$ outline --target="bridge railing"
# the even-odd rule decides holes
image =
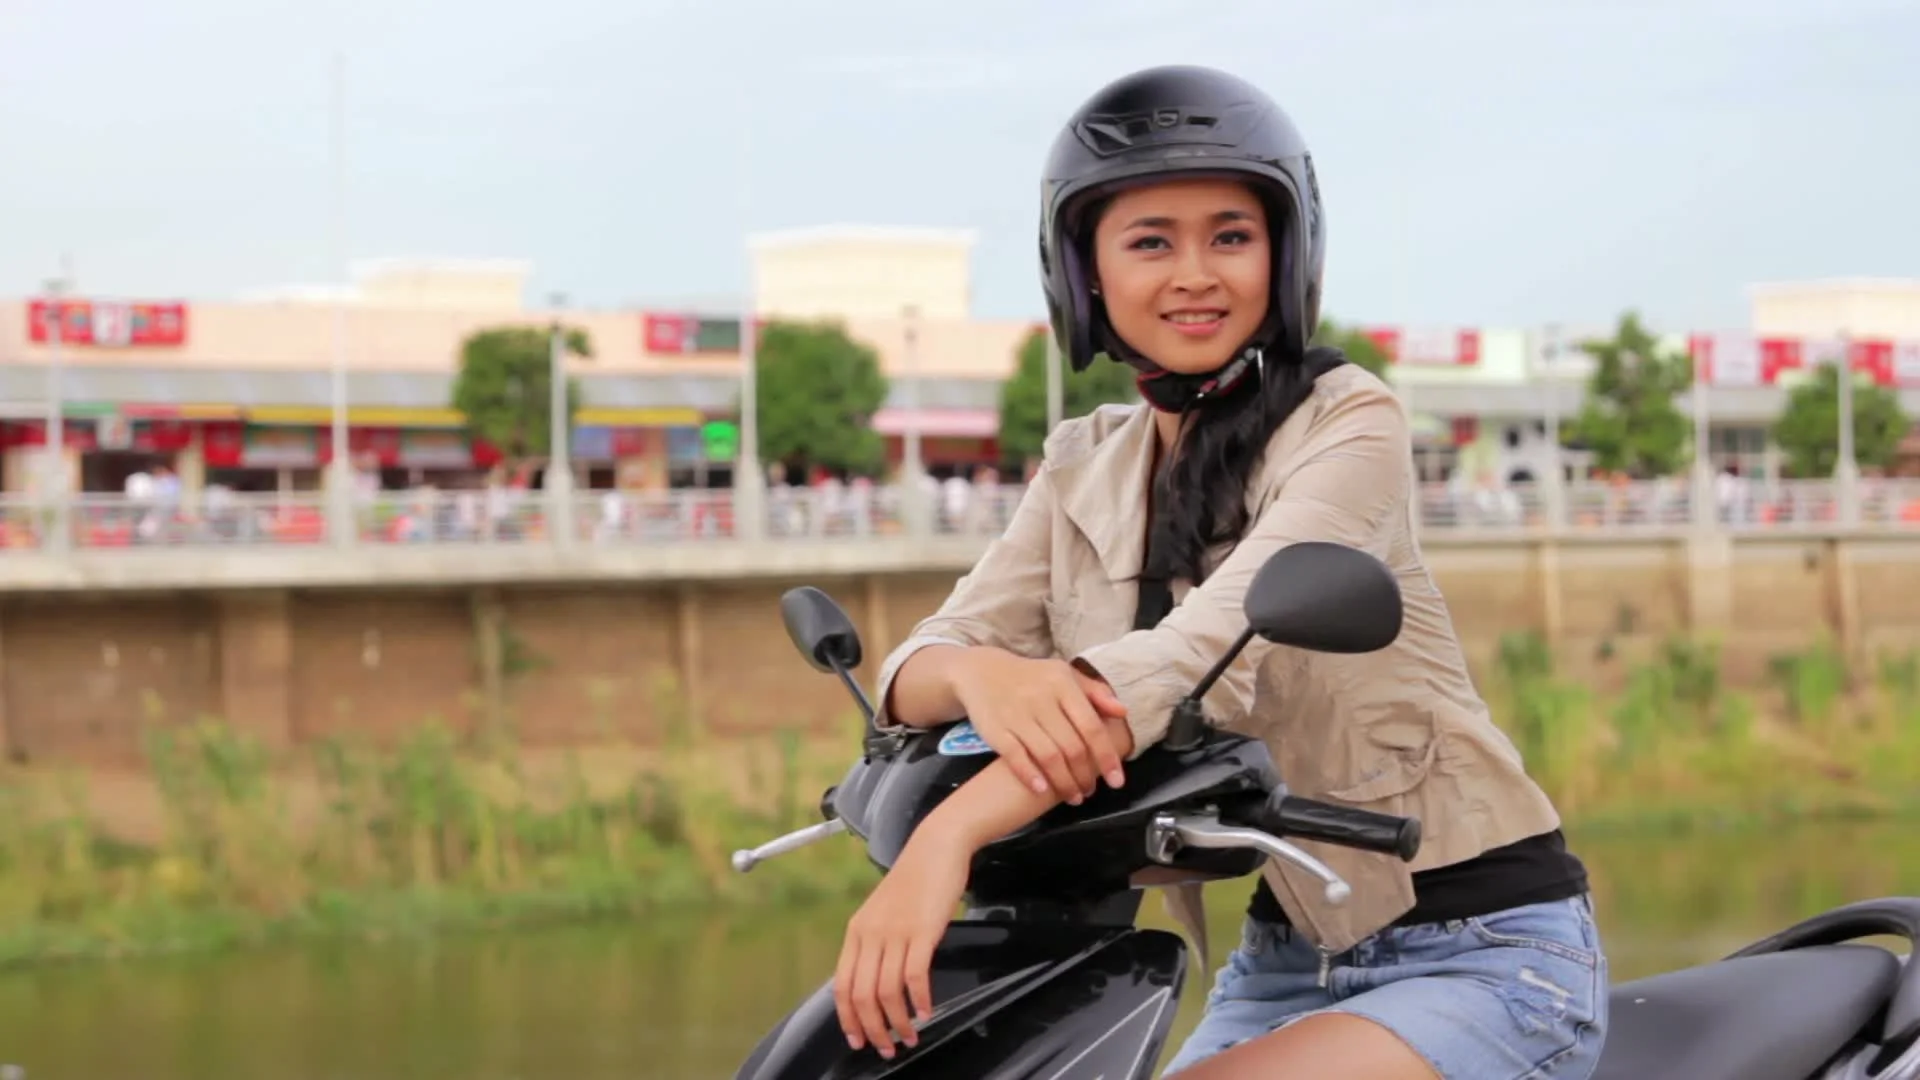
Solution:
[[[389,491],[354,499],[349,539],[361,545],[517,545],[546,544],[647,545],[761,540],[858,540],[906,536],[990,538],[1004,529],[1024,490],[1018,486],[970,487],[962,493],[927,488],[915,506],[901,487],[874,485],[835,489],[775,488],[762,495],[759,522],[742,521],[737,497],[728,490],[594,491],[579,493],[561,514],[542,492]],[[1851,509],[1833,481],[1738,482],[1716,486],[1705,500],[1683,479],[1611,484],[1569,484],[1556,493],[1531,484],[1491,487],[1433,484],[1420,487],[1409,506],[1424,534],[1495,539],[1549,531],[1594,534],[1705,529],[1745,533],[1851,528],[1920,532],[1920,480],[1860,480]],[[75,495],[62,504],[29,496],[0,496],[0,559],[9,551],[254,548],[328,544],[330,540],[327,499],[317,492],[204,496],[192,506],[112,495]]]

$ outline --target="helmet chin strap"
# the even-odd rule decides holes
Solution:
[[[1250,370],[1264,377],[1264,350],[1260,345],[1251,344],[1238,351],[1232,360],[1211,372],[1192,374],[1172,372],[1142,358],[1129,357],[1124,361],[1137,370],[1136,386],[1142,396],[1152,407],[1162,412],[1179,414],[1227,396],[1243,384]]]

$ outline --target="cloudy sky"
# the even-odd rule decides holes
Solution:
[[[976,311],[983,317],[1030,317],[1041,307],[1033,255],[1038,172],[1045,146],[1071,107],[1107,80],[1144,65],[1181,61],[1227,67],[1267,87],[1295,116],[1315,149],[1330,214],[1329,310],[1361,320],[1497,325],[1605,319],[1631,305],[1666,327],[1743,323],[1747,282],[1822,276],[1920,276],[1920,2],[1912,0],[1146,0],[331,0],[0,0],[0,296],[29,293],[69,255],[86,292],[212,298],[279,283],[338,279],[329,251],[329,70],[336,49],[346,55],[350,255],[514,256],[534,262],[535,287],[603,307],[738,292],[747,231],[836,222],[976,228]]]

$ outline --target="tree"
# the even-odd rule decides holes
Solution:
[[[762,460],[796,466],[803,463],[859,474],[877,474],[885,462],[884,440],[872,427],[872,417],[885,403],[889,387],[874,349],[849,337],[840,325],[825,322],[805,324],[773,321],[761,332],[756,353],[756,395],[759,450]]]
[[[1580,412],[1562,427],[1562,440],[1586,446],[1600,470],[1624,472],[1637,478],[1673,475],[1690,459],[1692,423],[1675,402],[1678,396],[1689,389],[1693,374],[1692,358],[1684,352],[1662,350],[1656,338],[1641,324],[1635,312],[1623,314],[1612,338],[1582,342],[1581,349],[1597,360]]]
[[[1314,344],[1328,345],[1340,349],[1348,360],[1384,380],[1390,380],[1389,358],[1377,342],[1356,327],[1343,326],[1323,317],[1314,337]]]
[[[492,445],[508,458],[517,461],[550,454],[551,403],[551,330],[535,326],[507,326],[478,331],[463,341],[460,367],[452,389],[452,407],[464,414],[469,434]],[[583,330],[563,330],[565,348],[574,355],[592,357],[591,343]],[[577,380],[567,379],[568,421],[580,409],[581,393]]]
[[[1785,409],[1772,428],[1773,439],[1785,454],[1788,472],[1799,478],[1824,478],[1834,475],[1839,455],[1839,368],[1831,364],[1822,364],[1809,379],[1791,389]],[[1900,443],[1912,426],[1893,391],[1877,386],[1856,385],[1853,392],[1854,445],[1857,464],[1881,468],[1892,464]]]
[[[1017,353],[1016,370],[1002,385],[998,442],[1003,458],[1011,462],[1024,462],[1040,456],[1046,431],[1047,411],[1047,330],[1037,328],[1024,340]],[[1062,419],[1090,413],[1101,404],[1138,402],[1134,369],[1101,356],[1083,372],[1073,373],[1062,357]]]

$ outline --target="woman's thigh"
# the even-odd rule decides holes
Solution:
[[[1606,1024],[1607,971],[1588,899],[1583,897],[1511,909],[1475,919],[1385,930],[1334,959],[1325,990],[1318,986],[1318,954],[1297,938],[1266,950],[1238,950],[1218,977],[1204,1019],[1169,1067],[1169,1073],[1315,1013],[1340,1012],[1363,1017],[1389,1030],[1419,1053],[1446,1080],[1583,1080],[1595,1070]],[[1246,942],[1260,944],[1286,935],[1282,929],[1248,926]]]
[[[1319,956],[1311,944],[1285,927],[1247,919],[1243,925],[1241,943],[1217,974],[1200,1023],[1178,1050],[1162,1075],[1167,1077],[1206,1058],[1277,1029],[1290,1020],[1330,1006],[1335,1002],[1330,990],[1319,985]]]

